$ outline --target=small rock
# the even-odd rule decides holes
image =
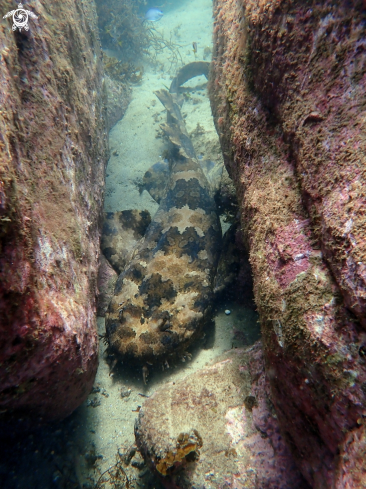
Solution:
[[[228,315],[232,314],[231,313],[231,311],[227,309],[226,311],[225,309],[225,314]]]
[[[258,341],[249,349],[232,350],[214,364],[198,371],[173,384],[169,384],[157,390],[153,396],[146,400],[136,422],[135,431],[137,446],[147,464],[158,476],[166,488],[184,489],[188,488],[233,489],[237,487],[249,487],[253,489],[281,487],[281,489],[304,489],[309,487],[300,474],[280,433],[278,422],[270,410],[269,384],[265,374],[261,345]]]
[[[129,397],[131,393],[131,389],[128,388],[124,386],[121,389],[121,398],[125,398]]]
[[[101,389],[100,390],[100,386],[99,384],[95,384],[92,389],[91,394],[99,393]]]
[[[87,407],[93,407],[93,408],[97,407],[101,405],[101,402],[100,398],[96,397],[92,398],[94,399],[88,399],[87,403]]]

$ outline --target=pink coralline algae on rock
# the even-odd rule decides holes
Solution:
[[[302,478],[280,433],[279,427],[269,396],[269,386],[265,376],[261,346],[258,342],[248,350],[234,350],[212,365],[188,376],[175,384],[170,384],[160,389],[144,404],[135,427],[136,441],[146,461],[160,477],[164,486],[170,489],[206,488],[217,489],[243,488],[262,489],[305,489],[309,487]]]
[[[274,406],[284,435],[302,472],[313,488],[366,488],[365,440],[366,394],[366,282],[365,267],[366,251],[365,220],[366,186],[365,137],[366,103],[365,5],[363,1],[349,2],[318,1],[311,4],[290,0],[214,0],[214,53],[210,81],[211,102],[227,168],[235,183],[240,207],[244,241],[248,244],[253,274],[255,299],[261,319],[264,355]]]
[[[20,413],[22,419],[60,419],[70,414],[87,396],[92,386],[97,366],[96,293],[100,230],[107,146],[102,91],[102,69],[95,13],[89,4],[77,5],[73,0],[53,3],[30,2],[26,5],[37,15],[38,20],[30,20],[30,31],[12,31],[10,22],[3,22],[0,31],[0,304],[0,423],[3,429],[10,418]]]

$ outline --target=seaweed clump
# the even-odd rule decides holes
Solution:
[[[121,489],[123,488],[130,489],[131,485],[126,472],[123,466],[123,460],[122,456],[118,453],[116,457],[116,463],[101,474],[94,488],[95,489],[106,489],[110,488],[117,489]]]
[[[127,62],[121,61],[114,57],[109,56],[104,53],[103,58],[104,67],[105,71],[110,77],[118,82],[124,83],[128,82],[133,83],[137,83],[141,81],[144,71],[143,66],[136,66],[131,62]]]
[[[153,27],[147,27],[148,44],[148,48],[144,51],[150,59],[151,63],[156,66],[160,65],[161,69],[164,70],[164,64],[159,59],[159,55],[164,55],[164,61],[169,62],[168,71],[179,68],[177,66],[183,66],[183,60],[179,48],[183,47],[172,40],[174,33],[170,32],[170,36],[167,40],[163,34]]]
[[[98,19],[98,25],[103,49],[108,49],[119,52],[121,58],[129,61],[141,56],[148,47],[150,43],[147,26],[141,20],[139,13],[139,7],[143,5],[143,0],[96,0]]]
[[[107,74],[116,81],[124,83],[136,83],[140,81],[143,75],[143,68],[134,64],[135,60],[141,60],[144,55],[149,59],[152,64],[164,70],[164,63],[158,57],[163,57],[165,62],[169,62],[169,70],[176,69],[178,65],[183,63],[179,49],[181,46],[174,42],[172,32],[168,39],[160,32],[141,19],[141,11],[145,4],[144,0],[96,0],[98,19],[98,24],[103,51],[113,52],[113,56],[104,54],[104,65]]]

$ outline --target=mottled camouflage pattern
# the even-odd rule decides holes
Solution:
[[[169,168],[169,164],[164,160],[156,163],[149,168],[144,175],[142,183],[141,190],[147,190],[154,200],[159,204],[165,196],[166,188],[170,173]]]
[[[217,265],[221,241],[221,230],[214,200],[210,194],[208,182],[195,157],[193,148],[185,128],[178,106],[168,92],[162,91],[156,93],[168,111],[168,124],[161,126],[171,141],[178,149],[176,159],[173,163],[166,191],[166,196],[162,200],[158,210],[146,232],[145,236],[136,247],[131,262],[117,280],[114,296],[110,304],[106,324],[106,329],[111,350],[116,352],[123,357],[152,361],[184,351],[200,331],[204,318],[209,311],[212,297],[212,285]]]
[[[148,211],[128,210],[117,212],[108,212],[104,213],[104,219],[102,236],[101,241],[101,248],[104,255],[117,273],[121,273],[131,256],[136,244],[143,236],[147,228],[151,221],[150,215]]]
[[[164,160],[156,163],[149,168],[144,175],[141,187],[141,191],[144,190],[148,191],[152,198],[159,204],[166,194],[167,181],[168,182],[170,173],[168,160]],[[215,164],[212,160],[200,160],[199,164],[205,175],[208,181],[210,190],[213,196],[220,191],[220,187],[223,170],[223,164],[219,163]]]

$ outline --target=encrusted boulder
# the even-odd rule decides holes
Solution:
[[[97,26],[93,2],[66,0],[62,2],[46,2],[42,0],[28,2],[26,7],[39,18],[29,18],[29,30],[12,30],[12,17],[2,22],[0,31],[0,305],[0,423],[3,427],[11,416],[21,413],[21,418],[60,419],[70,414],[87,396],[92,386],[97,366],[96,289],[107,142],[102,84],[103,76]],[[14,2],[2,2],[2,15],[14,8]]]
[[[261,344],[257,344],[246,350],[232,350],[220,361],[188,376],[175,384],[170,383],[161,388],[148,399],[140,411],[135,430],[137,444],[146,461],[159,476],[164,486],[170,489],[210,488],[215,489],[249,487],[253,489],[304,489],[309,487],[298,471],[280,433],[269,395],[269,387],[264,372]]]
[[[214,53],[209,87],[213,112],[227,168],[236,185],[241,214],[244,241],[248,244],[253,274],[255,298],[261,320],[264,354],[274,404],[282,430],[304,475],[314,488],[365,487],[366,393],[366,293],[365,186],[366,56],[364,46],[365,2],[335,2],[324,0],[311,4],[296,0],[214,0]]]

